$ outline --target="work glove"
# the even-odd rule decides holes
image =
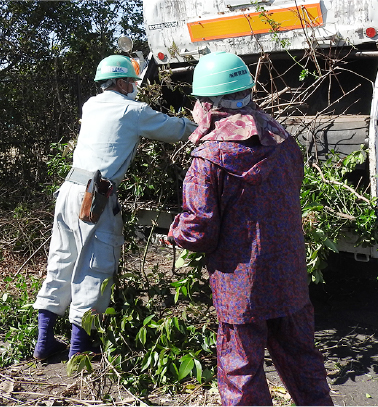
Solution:
[[[176,247],[176,243],[174,239],[173,234],[171,230],[172,229],[170,229],[167,236],[164,236],[161,241],[163,245],[168,246],[166,247],[171,247],[175,248]]]
[[[170,245],[175,246],[176,244],[176,243],[173,236],[172,230],[170,229],[167,236],[167,240]]]

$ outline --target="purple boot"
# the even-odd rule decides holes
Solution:
[[[91,338],[83,328],[76,325],[72,323],[71,344],[70,343],[69,357],[70,360],[74,355],[89,351],[97,354],[101,352],[99,347],[94,347]]]
[[[56,353],[64,351],[67,347],[67,345],[54,338],[54,333],[53,329],[56,321],[57,315],[50,311],[41,309],[38,314],[38,337],[36,346],[34,352],[34,358],[38,360],[45,360],[50,356]]]

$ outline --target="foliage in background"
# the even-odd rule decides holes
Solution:
[[[30,358],[34,351],[38,333],[38,328],[37,314],[32,305],[34,303],[35,297],[41,286],[41,280],[33,276],[27,276],[21,273],[13,277],[6,276],[3,281],[3,289],[0,290],[0,367],[4,367]],[[58,318],[55,328],[55,333],[61,338],[65,337],[67,344],[70,333],[70,326],[67,313],[64,318]]]
[[[134,47],[135,50],[140,50],[146,55],[148,54],[149,50],[147,45],[145,31],[143,21],[143,0],[130,0],[122,4],[123,10],[122,16],[120,21],[120,25],[123,29],[123,33],[133,39]]]
[[[21,1],[1,2],[0,9],[1,28],[0,34],[0,111],[2,119],[0,123],[0,159],[2,163],[0,170],[1,190],[17,185],[17,192],[19,200],[25,200],[31,196],[31,191],[39,190],[40,186],[48,177],[47,160],[51,153],[50,145],[54,143],[66,143],[77,136],[82,104],[98,91],[93,80],[98,62],[104,57],[117,52],[116,40],[122,32],[122,26],[126,31],[136,27],[135,33],[138,45],[146,44],[141,23],[141,0],[131,1],[122,0],[112,1],[79,0],[74,2],[38,1]]]
[[[370,197],[366,187],[362,184],[355,186],[348,180],[348,176],[360,165],[364,163],[367,157],[366,150],[362,145],[360,150],[354,152],[343,159],[333,152],[328,160],[322,163],[307,162],[305,166],[305,175],[301,193],[302,216],[306,245],[307,265],[310,281],[317,283],[324,282],[322,271],[327,265],[327,258],[330,251],[338,252],[337,243],[344,238],[356,245],[368,246],[378,244],[376,201]]]
[[[37,332],[37,321],[36,314],[30,303],[33,294],[35,294],[40,285],[39,281],[35,278],[31,279],[27,278],[23,275],[19,275],[14,283],[12,277],[5,277],[4,282],[6,286],[0,297],[0,368],[11,364],[16,363],[30,356],[34,350]]]
[[[172,209],[177,211],[181,208],[182,196],[182,183],[186,170],[190,164],[190,154],[192,147],[191,142],[183,142],[172,144],[160,142],[152,142],[143,138],[139,145],[136,156],[127,173],[124,180],[119,189],[120,198],[129,210],[144,206],[168,210]],[[178,82],[173,80],[170,72],[160,72],[156,82],[148,82],[139,89],[137,100],[148,104],[154,109],[165,113],[171,116],[192,118],[190,108],[194,105],[193,97],[187,95],[191,92],[191,85],[183,81]]]

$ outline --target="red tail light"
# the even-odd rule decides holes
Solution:
[[[372,27],[368,27],[365,32],[366,32],[366,36],[370,38],[371,38],[375,37],[377,33],[376,29]]]

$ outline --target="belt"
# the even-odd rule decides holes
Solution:
[[[93,171],[93,172],[74,167],[72,167],[65,179],[67,181],[82,185],[87,185],[89,180],[93,178],[95,171]]]
[[[67,181],[78,184],[87,186],[89,180],[93,178],[96,172],[96,171],[91,172],[91,171],[84,170],[76,167],[72,167],[65,179]],[[116,192],[117,188],[116,189],[116,185],[113,181],[109,180],[108,181],[112,183],[113,187],[113,191],[111,195]]]

